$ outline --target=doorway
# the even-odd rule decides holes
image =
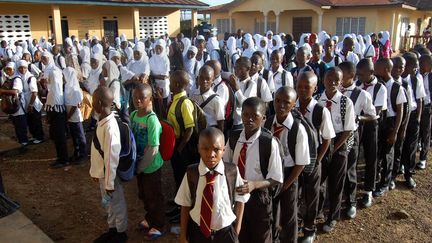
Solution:
[[[295,41],[298,41],[302,33],[311,33],[312,31],[312,17],[293,17],[293,36]]]
[[[118,24],[117,20],[105,20],[103,21],[104,27],[104,36],[108,39],[109,43],[114,43],[115,38],[118,36]]]

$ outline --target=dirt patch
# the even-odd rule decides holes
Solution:
[[[39,227],[56,242],[90,242],[107,229],[104,211],[100,205],[100,194],[98,184],[90,180],[88,163],[82,166],[74,166],[67,170],[51,170],[48,165],[55,159],[55,152],[53,143],[48,141],[39,145],[30,146],[17,154],[2,156],[0,160],[0,168],[8,195],[21,204],[21,210]],[[368,209],[359,209],[356,220],[342,220],[330,234],[318,234],[316,242],[430,242],[432,238],[432,182],[429,178],[431,173],[431,166],[427,170],[418,172],[416,176],[417,188],[413,190],[406,190],[401,181],[397,182],[397,189],[388,193],[386,197],[374,201],[374,205]],[[129,242],[142,242],[142,234],[135,230],[137,224],[143,217],[143,206],[137,195],[137,189],[135,180],[124,184],[129,216]],[[166,163],[163,168],[163,185],[166,200],[172,199],[174,195],[173,180],[170,163]],[[0,132],[12,137],[14,133],[13,128],[9,121],[0,120]],[[158,242],[178,242],[177,236],[168,233]],[[396,217],[402,210],[409,216],[404,218]]]

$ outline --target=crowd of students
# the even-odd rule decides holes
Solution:
[[[361,207],[372,207],[374,197],[380,197],[396,187],[396,176],[403,174],[407,188],[415,189],[415,169],[425,169],[431,134],[432,57],[430,50],[420,45],[409,52],[393,56],[388,32],[366,35],[346,34],[341,41],[325,32],[317,34],[303,34],[297,44],[289,34],[267,32],[265,36],[244,34],[240,29],[236,34],[226,35],[222,41],[213,36],[196,35],[192,40],[179,34],[173,41],[168,38],[128,41],[123,34],[111,46],[106,39],[99,41],[96,37],[79,42],[73,37],[66,39],[63,46],[49,44],[43,37],[40,41],[11,43],[1,42],[2,84],[12,81],[11,89],[0,88],[0,96],[19,96],[21,104],[17,112],[11,115],[18,141],[23,145],[43,143],[42,114],[45,109],[58,157],[51,167],[61,168],[71,163],[82,164],[89,158],[83,120],[89,120],[89,129],[96,129],[90,152],[90,176],[100,184],[103,205],[107,208],[109,231],[101,235],[95,242],[126,242],[128,225],[126,201],[117,171],[121,147],[120,132],[116,116],[129,125],[135,136],[138,162],[136,168],[138,192],[146,213],[139,225],[146,240],[157,240],[166,230],[166,220],[180,223],[180,242],[313,242],[317,231],[317,219],[324,218],[323,232],[330,232],[335,228],[343,211],[351,220],[356,217],[358,184],[363,183],[363,195],[360,201]],[[165,214],[165,200],[161,189],[163,160],[159,151],[163,118],[171,124],[176,138],[175,149],[170,161],[175,181],[176,195],[171,210]],[[365,167],[364,178],[357,175],[357,163],[360,157],[364,157]],[[69,157],[67,146],[67,132],[72,137],[75,155]],[[199,112],[204,113],[207,127],[198,126]],[[416,153],[420,149],[420,161],[416,162]],[[300,228],[304,237],[297,237]],[[32,136],[29,140],[27,128]]]

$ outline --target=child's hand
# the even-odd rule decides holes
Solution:
[[[253,181],[251,181],[243,180],[244,184],[241,186],[237,187],[236,191],[241,195],[244,195],[249,193],[253,191],[255,188]]]
[[[155,87],[154,98],[157,99],[163,99],[163,94],[162,96],[163,90],[159,87]]]
[[[239,90],[239,86],[237,82],[237,77],[233,74],[231,74],[229,78],[229,84],[232,88],[235,91]]]

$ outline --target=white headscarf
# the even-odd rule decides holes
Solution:
[[[309,43],[305,43],[304,39],[306,38],[304,37],[309,37],[310,35],[310,33],[303,33],[300,37],[298,44],[298,47],[301,47]]]
[[[92,95],[99,85],[100,83],[100,75],[102,71],[103,60],[100,54],[93,54],[90,59],[94,59],[98,61],[98,65],[95,70],[92,68],[89,73],[89,75],[86,82],[85,81],[86,87],[91,95]]]
[[[219,44],[216,37],[211,37],[208,39],[207,46],[207,50],[210,54],[213,50],[219,50],[220,48],[219,49]]]
[[[41,56],[48,58],[48,62],[44,70],[44,75],[48,81],[48,92],[46,104],[48,106],[55,107],[53,106],[64,106],[63,85],[63,75],[61,70],[55,66],[54,60],[52,54],[46,50]],[[54,109],[58,112],[63,110],[56,107]]]
[[[166,53],[166,41],[162,39],[158,39],[155,43],[155,47],[158,46],[162,47],[162,51],[159,55],[155,52],[152,56],[149,61],[150,67],[152,73],[158,75],[167,75],[169,72],[169,65],[170,67],[169,59]],[[166,70],[167,65],[168,66],[168,70]]]
[[[145,47],[144,43],[140,42],[139,42],[134,46],[134,51],[140,52],[141,56],[140,60],[136,60],[134,59],[128,63],[127,68],[135,74],[140,75],[144,73],[148,76],[150,74],[149,59],[146,52],[145,51]]]
[[[119,49],[121,44],[121,40],[120,37],[116,37],[115,40],[115,48],[118,49]]]
[[[365,35],[364,38],[366,43],[365,46],[365,50],[364,55],[365,59],[367,57],[374,57],[376,53],[375,54],[375,49],[373,45],[372,46],[372,41],[370,35]]]
[[[267,37],[263,36],[262,35],[260,39],[259,40],[257,44],[256,42],[257,50],[257,51],[261,51],[262,52],[266,55],[267,55],[268,49],[268,41]],[[261,47],[261,42],[264,41],[265,41],[265,46],[263,47]]]
[[[184,37],[181,41],[183,44],[183,56],[187,56],[186,55],[188,51],[190,46],[191,46],[191,42],[190,39],[185,37],[185,39]]]
[[[358,42],[360,45],[362,53],[362,55],[364,54],[366,47],[364,40],[362,35],[357,35],[357,37],[356,37]]]
[[[82,102],[83,98],[82,90],[81,90],[75,69],[71,67],[66,67],[63,71],[63,73],[65,81],[64,91],[65,105],[73,106],[77,106]]]
[[[255,34],[253,37],[255,45],[255,49],[258,49],[259,47],[260,41],[262,36],[259,34]]]
[[[107,76],[105,80],[107,88],[108,87],[110,87],[111,91],[112,91],[114,96],[114,100],[113,101],[117,108],[120,109],[121,107],[121,90],[120,83],[115,80],[119,80],[120,74],[120,72],[118,67],[112,60],[108,60],[104,63],[103,67],[107,72]]]
[[[237,48],[236,41],[235,37],[231,36],[230,36],[227,41],[227,47],[230,57],[235,53],[237,52]]]
[[[121,42],[126,41],[127,41],[127,40],[126,36],[123,32],[120,37]]]
[[[382,34],[382,39],[380,41],[384,46],[389,39],[390,37],[390,35],[388,31],[383,31]]]
[[[86,63],[90,64],[90,50],[87,46],[83,46],[81,50],[79,55],[80,55],[82,62],[82,63]]]
[[[244,39],[244,43],[247,43],[248,47],[243,51],[242,56],[244,56],[250,58],[251,58],[253,54],[256,50],[255,49],[254,41],[251,35],[249,34],[245,34]]]

